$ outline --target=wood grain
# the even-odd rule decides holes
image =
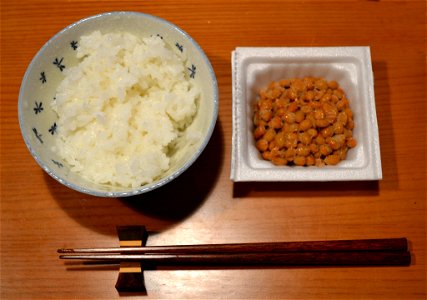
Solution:
[[[425,1],[222,1],[98,1],[16,0],[1,3],[1,299],[112,299],[120,297],[114,287],[119,268],[112,266],[86,266],[60,261],[55,253],[58,248],[118,246],[115,225],[143,224],[152,232],[146,245],[230,243],[407,237],[415,259],[410,267],[334,268],[190,268],[182,270],[169,268],[145,272],[147,299],[279,298],[284,299],[426,299],[426,108]],[[42,171],[30,155],[21,137],[17,116],[17,102],[21,80],[31,59],[50,37],[66,26],[86,16],[114,10],[129,10],[154,14],[178,25],[192,36],[206,52],[216,72],[220,95],[219,119],[212,140],[196,164],[171,184],[155,192],[128,199],[101,199],[77,193],[62,186]],[[231,103],[231,51],[238,46],[346,46],[367,45],[371,47],[384,179],[379,182],[307,183],[233,183],[229,180],[232,126]]]

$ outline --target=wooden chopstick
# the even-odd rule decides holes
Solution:
[[[74,253],[117,253],[148,254],[186,254],[209,253],[275,253],[292,252],[341,251],[408,251],[408,242],[406,238],[389,238],[387,239],[372,239],[350,240],[311,241],[293,242],[248,243],[232,244],[211,244],[189,245],[163,246],[125,247],[97,248],[58,249],[58,253],[65,253],[69,254]]]
[[[61,259],[97,260],[114,262],[133,261],[158,264],[193,264],[236,265],[276,265],[299,266],[363,266],[372,265],[383,266],[387,265],[394,266],[410,265],[412,256],[408,250],[408,242],[406,238],[391,238],[389,239],[339,240],[323,241],[287,242],[263,243],[217,244],[162,246],[131,247],[109,248],[90,248],[58,249]]]
[[[168,265],[172,264],[221,265],[272,265],[295,266],[403,266],[410,265],[411,261],[411,257],[410,252],[406,251],[311,251],[307,252],[293,252],[271,253],[236,253],[178,254],[105,254],[83,255],[67,254],[59,256],[62,259],[72,259],[95,260],[110,261],[114,262],[135,261],[144,263],[164,264]]]

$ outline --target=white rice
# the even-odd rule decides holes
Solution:
[[[51,106],[58,115],[58,137],[55,151],[71,166],[71,170],[79,173],[91,182],[126,187],[136,187],[149,183],[158,178],[170,168],[170,153],[178,138],[185,134],[185,130],[191,123],[197,111],[199,92],[188,77],[185,54],[172,50],[158,35],[141,39],[129,33],[112,33],[104,34],[96,31],[89,35],[81,37],[77,51],[78,65],[64,70],[66,76],[57,89],[56,99]]]

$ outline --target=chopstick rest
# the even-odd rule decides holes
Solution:
[[[118,292],[138,292],[146,294],[146,290],[143,269],[142,261],[120,261],[120,265],[119,274],[116,282],[115,287]],[[128,247],[140,247],[145,246],[148,236],[145,226],[117,226],[116,228],[119,239],[119,244],[122,249],[126,249]]]

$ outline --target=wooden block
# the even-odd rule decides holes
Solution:
[[[145,282],[144,284],[143,267],[140,262],[121,262],[120,265],[119,275],[115,287],[118,292],[135,292],[146,293]],[[117,230],[119,239],[120,247],[124,247],[145,246],[148,236],[145,226],[117,226]]]

